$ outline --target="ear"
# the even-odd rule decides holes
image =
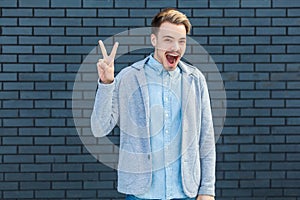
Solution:
[[[157,39],[155,34],[152,33],[151,36],[151,42],[153,47],[155,47],[157,43]]]

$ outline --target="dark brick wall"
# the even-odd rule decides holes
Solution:
[[[0,45],[0,126],[0,199],[18,198],[55,199],[122,199],[123,195],[116,192],[116,171],[98,162],[86,149],[79,138],[73,122],[71,106],[73,85],[77,71],[84,58],[97,44],[97,39],[104,39],[129,28],[149,26],[152,16],[162,7],[177,7],[189,16],[193,24],[192,37],[203,45],[215,61],[223,78],[227,96],[227,116],[224,129],[217,145],[217,200],[300,200],[300,194],[300,63],[300,0],[183,0],[153,1],[128,0],[0,0]],[[133,62],[141,57],[128,56],[126,61]]]

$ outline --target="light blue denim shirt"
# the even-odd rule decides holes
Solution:
[[[152,183],[150,189],[147,193],[137,196],[138,198],[149,199],[161,199],[186,198],[182,187],[181,172],[181,143],[182,129],[181,122],[182,118],[181,111],[181,82],[182,76],[180,68],[178,67],[173,71],[166,71],[161,64],[151,56],[145,66],[145,72],[150,99],[150,135],[151,151],[153,160],[152,165],[153,170],[152,179]]]

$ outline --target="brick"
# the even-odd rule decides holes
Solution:
[[[281,80],[285,81],[284,80],[288,81],[299,80],[299,75],[295,73],[272,73],[271,76],[271,80]]]
[[[19,173],[7,173],[5,174],[5,178],[6,180],[15,181],[31,181],[35,179],[35,177],[34,173],[23,173],[17,172]]]
[[[155,8],[170,7],[176,7],[177,5],[176,6],[177,1],[175,0],[164,1],[156,0],[152,0],[151,2],[147,1],[146,2],[146,6],[144,7],[149,8]]]
[[[48,173],[46,172],[42,173],[38,172],[36,176],[37,176],[37,180],[46,181],[44,180],[48,181],[52,181],[67,180],[67,173],[63,172],[64,173],[54,172],[56,173],[51,172],[53,173]]]
[[[218,27],[210,27],[212,28],[208,27],[210,28],[206,27],[201,27],[203,28],[194,28],[192,29],[193,33],[193,35],[211,35],[209,36],[214,35],[222,35],[223,31],[222,32],[222,28]]]
[[[286,100],[286,107],[298,107],[299,103],[299,100]]]
[[[49,44],[49,37],[45,36],[20,36],[19,39],[19,44],[28,44],[32,45],[37,44]]]
[[[2,109],[0,111],[0,116],[4,118],[11,117],[18,117],[18,111],[16,110]],[[1,92],[0,94],[1,96]]]
[[[50,97],[50,92],[40,91],[21,91],[20,94],[20,98],[23,99],[49,99]]]
[[[142,1],[134,0],[131,1],[127,0],[116,0],[115,3],[115,7],[118,8],[145,8],[146,6],[146,2],[144,1],[140,2]]]
[[[1,8],[12,7],[17,7],[17,0],[3,0],[1,1],[0,2],[0,6]]]
[[[294,118],[288,118],[287,121],[287,125],[298,125],[300,120],[298,116],[298,118],[296,117]]]
[[[299,24],[299,18],[274,18],[272,21],[272,26],[298,26]]]
[[[15,36],[0,36],[0,42],[2,45],[5,44],[17,44],[17,37]]]
[[[271,41],[269,36],[241,36],[241,44],[270,44]]]
[[[299,55],[294,54],[296,55],[279,54],[275,54],[277,55],[272,55],[272,62],[290,62],[294,63],[295,62],[300,62],[300,58]]]
[[[3,125],[7,127],[24,127],[24,126],[28,127],[29,126],[33,126],[33,119],[23,119],[20,118],[16,119],[4,119],[3,121]]]
[[[266,152],[270,152],[270,145],[266,144],[244,144],[240,145],[240,151],[241,153],[245,152],[249,153],[253,152],[258,153]]]
[[[32,72],[33,70],[33,65],[31,64],[3,64],[3,72]],[[16,84],[14,83],[9,83],[9,82],[6,84]],[[19,85],[20,86],[22,87],[23,86]]]
[[[54,63],[80,63],[81,61],[81,57],[76,55],[51,55],[50,57],[51,61],[49,62]]]
[[[52,145],[65,144],[65,139],[62,137],[35,137],[34,139],[34,143],[38,145]]]
[[[209,21],[210,26],[225,26],[223,27],[230,26],[239,26],[240,22],[239,24],[239,19],[237,18],[210,18]]]
[[[299,127],[295,126],[288,126],[282,127],[278,126],[274,126],[271,128],[271,132],[274,134],[299,134]]]
[[[245,89],[254,89],[254,83],[252,82],[240,82],[233,81],[229,82],[225,82],[225,88],[228,89],[242,90]]]
[[[293,7],[298,7],[300,6],[300,2],[291,0],[273,0],[273,7],[281,7],[285,8],[290,7],[295,8]]]
[[[229,27],[225,27],[225,35],[254,35],[254,28],[252,27],[233,27],[235,28]]]
[[[298,89],[300,84],[300,82],[288,82],[287,87],[289,89]]]
[[[65,15],[64,13],[64,9],[41,9],[37,8],[35,9],[34,10],[34,16],[39,17],[61,17]]]
[[[237,153],[231,154],[228,153],[224,155],[225,157],[224,161],[243,161],[241,162],[248,161],[252,161],[254,157],[254,154],[241,153]]]
[[[208,8],[208,0],[198,0],[196,4],[195,1],[196,0],[178,0],[178,8],[192,8],[190,7],[195,8]]]
[[[119,18],[115,18],[115,25],[118,26],[145,26],[145,21],[146,20],[137,18],[135,19]]]
[[[255,124],[258,125],[284,125],[285,123],[285,122],[284,118],[273,118],[269,117],[271,118],[256,118]]]
[[[265,63],[259,64],[261,63],[256,63],[255,66],[255,71],[260,72],[268,72],[273,71],[271,72],[281,71],[285,71],[285,67],[284,64],[272,63],[271,64]],[[268,47],[266,47],[264,48],[267,49],[268,52]]]
[[[256,32],[257,35],[285,35],[286,33],[286,29],[282,27],[257,27]]]
[[[33,90],[33,83],[27,82],[6,82],[8,83],[4,83],[3,86],[4,90]],[[10,96],[9,98],[17,98],[17,94],[13,93],[8,93],[6,94],[10,94],[14,96],[15,97]],[[2,99],[2,95],[1,93],[1,97]]]
[[[65,53],[64,47],[62,46],[56,46],[53,45],[49,46],[35,46],[34,49],[34,53],[37,54],[61,54]]]
[[[35,126],[39,127],[44,126],[53,126],[57,127],[61,126],[65,126],[65,120],[61,118],[45,118],[41,119],[36,119],[35,122]]]
[[[6,108],[32,108],[33,106],[33,101],[31,100],[6,100],[8,101],[3,101],[3,107]]]
[[[82,27],[74,28],[68,28],[67,26],[66,31],[66,35],[80,35],[84,32],[85,35],[96,35],[96,28],[86,28]]]
[[[6,198],[16,198],[20,199],[25,198],[33,198],[34,196],[33,191],[4,191],[3,193],[3,197]]]
[[[273,9],[257,9],[256,12],[256,16],[261,17],[271,17],[269,16],[276,17],[285,17],[286,15],[286,10],[284,9],[277,9],[271,8]]]
[[[64,28],[62,27],[34,27],[34,35],[42,35],[46,36],[53,35],[64,35]]]
[[[262,170],[270,170],[270,163],[268,162],[243,162],[245,163],[241,163],[240,169],[243,170],[256,170],[254,171],[259,170],[257,171]]]
[[[298,44],[296,43],[300,40],[300,36],[273,36],[272,39],[272,43],[275,44]]]
[[[47,154],[49,153],[49,147],[47,146],[20,146],[18,149],[20,154]]]
[[[241,25],[244,26],[270,26],[271,24],[271,19],[269,18],[241,18]]]
[[[32,155],[4,155],[4,162],[7,163],[29,163],[33,162],[34,158],[34,156]],[[18,177],[17,180],[22,180],[27,179],[29,178],[23,177]],[[8,179],[12,180],[12,178],[10,178]]]
[[[2,16],[6,17],[7,16],[14,17],[18,17],[31,16],[32,14],[32,9],[2,9]]]
[[[75,44],[81,44],[81,40],[80,37],[60,36],[54,36],[52,37],[51,38],[51,44],[63,45],[64,44],[68,45]]]
[[[254,54],[250,54],[248,55],[241,55],[241,62],[245,62],[246,64],[246,62],[257,63],[269,63],[270,61],[271,60],[269,55],[260,55]]]
[[[112,181],[103,181],[99,182],[93,181],[88,181],[84,182],[84,186],[83,184],[84,189],[98,189],[96,188],[105,189],[113,189],[114,187],[114,182]]]
[[[2,55],[4,54],[0,55],[0,62],[3,63],[13,63],[17,62],[17,56],[15,55]],[[14,75],[13,73],[12,75]]]
[[[11,18],[13,17],[7,18],[1,17],[0,20],[0,25],[3,26],[17,26],[17,18]]]
[[[256,89],[265,89],[263,90],[270,89],[285,89],[285,83],[283,82],[276,82],[270,81],[272,82],[258,82],[254,85],[256,85]]]
[[[237,64],[233,63],[229,63],[231,64],[224,64],[224,70],[227,71],[233,71],[237,72],[235,71],[242,72],[249,72],[247,71],[252,72],[254,69],[253,64],[243,63],[235,63]],[[225,52],[227,48],[227,51],[229,51],[230,47],[226,48],[225,46]],[[230,50],[233,51],[235,50]]]
[[[82,172],[82,165],[80,164],[55,164],[57,163],[53,164],[53,172]],[[77,178],[78,177],[78,173],[76,173]],[[81,176],[80,180],[82,180],[82,178]],[[71,180],[73,179],[68,179]],[[82,173],[81,175],[82,177]]]
[[[234,197],[238,196],[242,197],[247,196],[251,196],[251,190],[249,189],[237,189],[239,190],[235,189],[223,189],[222,192],[223,195],[227,197]]]
[[[67,14],[67,17],[96,17],[97,15],[97,10],[95,9],[68,9],[66,10]]]
[[[64,64],[53,64],[47,63],[45,64],[35,64],[35,71],[38,72],[63,72],[65,71],[65,67]]]
[[[51,25],[54,26],[81,26],[81,19],[79,18],[51,18]]]
[[[20,117],[50,117],[50,111],[46,109],[33,109],[35,110],[27,109],[23,109],[19,111],[20,115]]]
[[[0,172],[18,172],[19,170],[19,164],[11,164],[1,163],[0,168]],[[7,176],[8,174],[12,175],[11,174],[15,175],[15,173],[7,173],[4,175]]]
[[[239,7],[239,1],[237,0],[230,0],[226,1],[218,0],[211,0],[210,2],[210,6],[208,7],[213,8],[230,8]]]
[[[101,0],[83,0],[83,7],[86,8],[112,8],[113,6],[113,1]]]
[[[28,181],[30,182],[21,182],[20,185],[20,189],[23,190],[43,190],[50,189],[50,182],[33,181]]]
[[[249,108],[245,109],[241,109],[241,113],[240,116],[255,116],[259,117],[264,116],[270,116],[270,109],[254,108],[256,109],[252,108]]]
[[[49,76],[48,73],[19,73],[19,80],[22,81],[47,81],[49,80]],[[36,57],[39,58],[44,58],[42,57]]]
[[[270,129],[266,126],[258,126],[256,127],[240,127],[240,133],[243,134],[252,134],[250,135],[255,134],[253,135],[260,134],[268,134],[270,133]]]
[[[54,190],[71,189],[82,189],[82,183],[78,181],[79,182],[70,182],[64,181],[66,182],[59,181],[59,182],[57,181],[55,182],[54,183],[53,181],[52,186]]]
[[[51,8],[80,8],[81,6],[81,1],[79,0],[66,0],[62,1],[58,0],[51,0]]]
[[[268,180],[241,180],[240,183],[240,187],[243,188],[268,188],[270,185],[270,181]]]
[[[65,156],[61,155],[36,155],[36,163],[61,163],[66,162],[66,160]]]
[[[17,147],[15,146],[2,146],[0,149],[1,150],[0,154],[6,155],[7,154],[16,154],[17,152]]]
[[[35,103],[35,108],[64,108],[65,106],[65,102],[62,100],[36,100]]]
[[[300,53],[300,49],[299,45],[292,45],[294,46],[289,45],[287,51],[289,53],[298,53],[299,54]]]
[[[92,198],[94,197],[95,199],[96,195],[96,191],[90,190],[91,191],[87,190],[67,190],[67,198]]]
[[[21,171],[24,172],[50,172],[51,170],[51,164],[21,164]]]
[[[32,28],[28,27],[2,27],[2,34],[5,35],[18,35],[16,36],[23,35],[32,35]]]
[[[51,116],[54,117],[68,117],[72,118],[73,116],[73,114],[71,110],[66,110],[56,109],[52,109],[51,112]]]
[[[239,41],[237,40],[239,40],[238,37],[226,36],[219,37],[217,36],[213,36],[209,37],[209,43],[212,44],[238,44]]]
[[[67,46],[66,53],[69,54],[87,54],[91,52],[93,50],[94,46],[69,46],[68,48]]]
[[[258,80],[257,81],[269,80],[269,75],[268,73],[264,73],[260,72],[261,73],[254,72],[252,73],[244,72],[239,74],[239,79],[242,80],[246,80],[250,81],[250,80],[254,81]]]
[[[18,188],[18,183],[16,182],[1,182],[0,185],[0,190],[4,191],[11,190],[17,190]]]
[[[7,99],[11,99],[9,100],[14,99],[18,99],[18,92],[4,91],[0,91],[0,95],[2,100]]]
[[[22,18],[20,19],[19,20],[19,25],[22,26],[49,26],[49,19],[47,18]]]
[[[255,51],[256,49],[256,53],[269,53],[267,54],[276,53],[285,53],[286,49],[286,47],[282,45],[267,45],[269,46],[261,45],[257,45]]]
[[[238,9],[225,9],[224,12],[226,17],[253,17],[255,12],[254,11],[253,9],[244,9],[240,8]],[[214,17],[213,15],[212,17]]]
[[[267,7],[271,7],[271,0],[262,0],[264,1],[258,0],[242,0],[241,3],[241,7],[250,8],[256,8]]]
[[[202,9],[193,9],[193,17],[222,17],[223,15],[223,10],[221,9],[208,9],[210,10]],[[153,14],[152,16],[154,16]]]
[[[98,9],[98,17],[117,17],[115,16],[122,17],[129,17],[129,9]],[[152,11],[154,10],[150,9],[146,9],[141,10],[133,9],[135,10],[131,10],[131,13],[134,15],[130,15],[130,16],[135,17],[145,17],[145,15],[139,16],[139,11],[144,11],[142,12],[147,13],[147,10],[152,14],[151,17],[155,15],[157,13]]]
[[[253,119],[251,118],[239,118],[239,120],[236,119],[238,118],[227,118],[225,124],[229,126],[233,125],[237,126],[238,125],[252,125],[253,123]]]
[[[295,16],[300,16],[299,11],[299,9],[297,9],[291,8],[287,10],[288,16],[297,17]]]

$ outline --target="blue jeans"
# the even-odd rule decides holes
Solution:
[[[126,195],[126,199],[124,200],[151,200],[149,199],[144,199],[138,198],[133,195]],[[195,200],[195,198],[182,198],[184,199],[180,198],[182,199],[171,199],[174,200]],[[152,199],[155,200],[161,200],[159,199]]]

